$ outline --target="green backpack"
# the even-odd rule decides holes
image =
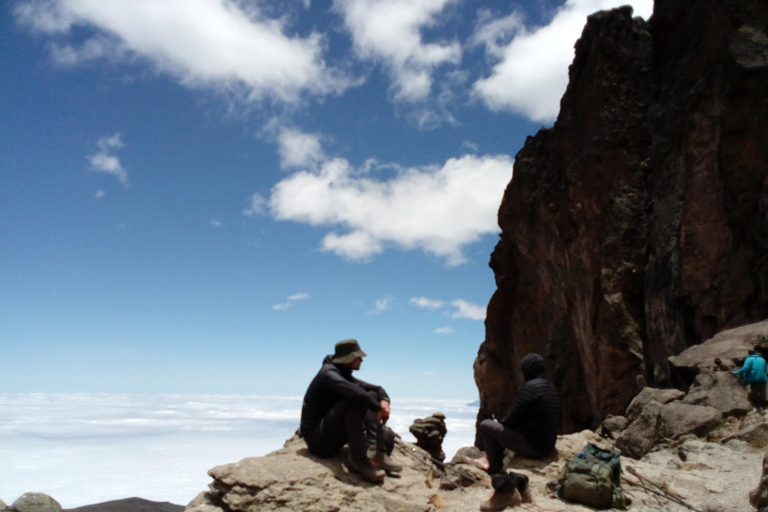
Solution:
[[[628,503],[621,487],[620,477],[621,473],[620,450],[603,450],[590,442],[581,452],[577,454],[567,463],[559,480],[559,496],[567,501],[586,505],[599,509],[615,508],[620,509],[626,509]]]

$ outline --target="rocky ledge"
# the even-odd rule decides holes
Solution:
[[[262,457],[247,458],[235,463],[215,467],[208,472],[213,479],[208,491],[201,493],[189,503],[185,512],[260,512],[273,510],[319,512],[342,512],[371,511],[392,512],[465,511],[476,510],[492,494],[490,479],[476,468],[459,462],[461,456],[475,448],[465,448],[441,471],[425,451],[409,443],[400,443],[392,456],[405,467],[400,478],[387,478],[382,485],[370,484],[347,472],[342,463],[345,453],[329,459],[320,459],[310,454],[301,438],[295,436],[287,440],[283,448]],[[762,452],[750,444],[751,440],[732,439],[725,443],[709,442],[706,437],[689,434],[657,444],[639,460],[622,457],[622,465],[649,481],[655,482],[700,511],[738,512],[755,510],[749,505],[749,494],[760,482]],[[540,462],[508,455],[506,466],[529,477],[534,503],[522,507],[545,511],[578,511],[593,510],[553,498],[546,483],[556,480],[566,461],[590,442],[606,447],[616,446],[612,436],[602,437],[593,431],[585,431],[558,437],[556,455]],[[626,471],[622,478],[624,490],[633,501],[632,510],[640,512],[649,511],[681,512],[689,509],[644,490],[637,478]],[[749,412],[744,423],[766,423],[762,416]]]

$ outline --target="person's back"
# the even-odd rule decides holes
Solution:
[[[478,424],[478,437],[485,455],[478,459],[464,459],[494,475],[503,469],[503,453],[506,448],[522,456],[530,458],[543,458],[550,454],[554,448],[560,423],[560,403],[556,388],[545,376],[544,360],[540,355],[531,353],[525,356],[521,362],[521,369],[525,378],[525,382],[519,391],[507,415],[499,421],[487,418]]]
[[[750,385],[750,398],[759,413],[763,413],[766,400],[766,383],[768,380],[766,373],[766,361],[753,349],[748,351],[748,356],[744,362],[744,366],[732,373],[737,376],[741,377],[746,385]]]
[[[740,371],[734,373],[738,375],[742,375],[745,383],[749,384],[756,383],[764,383],[768,381],[768,377],[766,374],[766,361],[758,354],[754,353],[749,355]]]
[[[543,377],[537,377],[525,383],[532,389],[535,394],[525,415],[520,429],[530,444],[545,453],[551,452],[555,445],[559,429],[560,417],[560,409],[559,398],[556,388],[550,381]]]

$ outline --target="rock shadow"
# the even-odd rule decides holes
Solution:
[[[508,451],[504,461],[504,465],[505,469],[520,470],[542,470],[550,464],[559,460],[560,456],[558,452],[554,451],[549,455],[541,459],[534,459],[521,456]]]
[[[320,457],[311,453],[307,448],[303,448],[297,451],[297,455],[307,458],[314,462],[322,465],[329,469],[333,474],[334,478],[344,483],[367,489],[380,486],[382,484],[377,484],[365,481],[359,475],[349,472],[343,464],[343,461],[347,458],[349,454],[347,446],[344,446],[338,453],[330,457]]]

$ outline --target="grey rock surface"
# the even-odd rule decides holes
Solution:
[[[694,434],[698,436],[704,435],[718,427],[723,421],[723,413],[712,407],[686,404],[676,401],[664,405],[660,411],[661,432],[663,437],[673,439],[688,434]]]
[[[768,333],[768,320],[765,320],[722,331],[700,344],[691,346],[677,355],[668,358],[673,381],[682,386],[690,385],[698,374],[705,369],[710,369],[714,367],[714,359],[718,357],[726,368],[734,369],[740,366],[747,355],[748,350],[753,348],[755,344],[754,338]]]
[[[10,509],[19,512],[61,512],[63,507],[54,499],[46,494],[33,492],[29,492],[24,494],[13,502]]]
[[[768,423],[759,423],[754,425],[750,425],[745,427],[739,431],[723,439],[723,444],[733,440],[740,440],[746,442],[751,446],[758,449],[763,449],[768,446]]]
[[[622,453],[625,456],[637,459],[641,458],[648,453],[658,440],[660,436],[660,413],[663,406],[660,402],[654,401],[649,401],[643,408],[636,419],[623,431],[621,435],[616,441],[616,446]]]
[[[757,488],[750,492],[749,498],[750,504],[761,512],[768,510],[768,451],[762,460],[762,473]]]
[[[640,414],[646,405],[653,401],[663,405],[672,401],[680,399],[685,396],[685,392],[675,389],[661,389],[645,387],[634,397],[627,408],[626,414],[627,418],[631,421],[635,420]]]
[[[405,465],[402,479],[387,478],[383,485],[370,485],[347,473],[341,465],[343,455],[326,459],[307,456],[302,439],[291,438],[283,448],[263,457],[257,457],[215,468],[209,472],[215,479],[208,491],[201,493],[189,503],[185,512],[247,512],[281,510],[285,512],[312,511],[354,512],[366,510],[389,512],[464,512],[476,510],[492,493],[487,480],[462,489],[449,490],[441,488],[442,481],[417,460],[425,455],[418,447],[406,444],[395,452],[394,458]],[[760,478],[762,454],[736,439],[725,445],[693,439],[672,450],[662,449],[649,453],[639,461],[622,457],[622,468],[630,467],[645,479],[662,484],[699,510],[712,506],[728,512],[751,512],[748,495]],[[547,482],[556,480],[566,461],[591,442],[607,448],[614,444],[590,431],[586,431],[557,437],[556,459],[545,465],[528,469],[514,466],[514,471],[529,477],[534,504],[522,508],[544,512],[587,512],[592,509],[551,498],[546,489]],[[632,495],[632,512],[691,512],[686,508],[644,491],[635,477],[627,473],[622,478],[625,491]],[[467,469],[468,465],[458,464],[454,469]],[[686,462],[680,459],[680,451],[685,453]]]
[[[287,441],[283,448],[264,457],[247,458],[235,463],[215,467],[208,472],[213,481],[208,492],[202,493],[187,506],[187,512],[257,512],[277,510],[310,512],[363,511],[387,511],[418,512],[430,510],[434,501],[457,511],[476,507],[489,493],[489,478],[464,491],[444,491],[439,489],[440,479],[426,452],[413,445],[399,443],[392,455],[394,460],[405,466],[399,478],[387,477],[382,485],[365,482],[358,475],[348,472],[342,463],[347,454],[344,448],[339,455],[329,458],[319,458],[309,453],[302,438],[294,437]]]
[[[707,372],[698,374],[692,388],[682,400],[685,404],[709,406],[718,410],[725,416],[743,416],[753,408],[748,399],[748,393],[744,386],[740,385],[737,378],[729,371]]]

